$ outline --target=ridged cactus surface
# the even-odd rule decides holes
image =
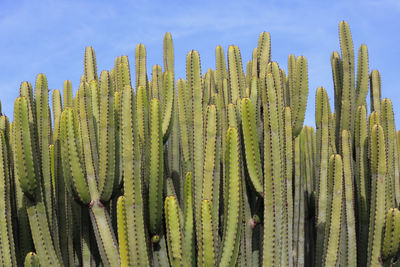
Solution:
[[[219,44],[215,50],[215,69],[202,70],[199,51],[192,50],[187,53],[186,62],[186,76],[182,78],[175,74],[175,52],[171,33],[166,33],[163,40],[163,64],[151,66],[151,76],[147,72],[147,54],[145,44],[138,44],[132,54],[117,56],[111,69],[98,72],[94,48],[86,47],[83,72],[78,86],[65,80],[62,90],[54,89],[49,96],[46,75],[38,74],[34,88],[29,82],[21,83],[12,121],[0,112],[0,266],[290,266],[400,266],[400,131],[396,131],[392,100],[382,97],[381,73],[377,70],[370,71],[367,45],[362,44],[356,55],[348,22],[339,23],[339,51],[331,54],[333,89],[332,97],[323,86],[316,88],[315,127],[303,125],[309,92],[308,61],[304,56],[289,55],[286,69],[273,60],[270,33],[262,32],[248,62],[243,62],[239,47],[231,44],[226,51]]]

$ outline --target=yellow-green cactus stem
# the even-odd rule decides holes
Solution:
[[[91,106],[92,108],[93,118],[95,126],[96,137],[98,137],[99,132],[98,134],[99,129],[98,128],[100,112],[100,93],[99,82],[95,80],[93,80],[88,83],[91,91]],[[98,139],[97,142],[99,142]]]
[[[183,255],[182,244],[182,225],[181,225],[178,213],[179,206],[176,197],[172,196],[167,196],[165,200],[165,211],[166,231],[168,248],[168,254],[170,263],[172,267],[187,266],[188,262],[186,262]]]
[[[281,198],[282,169],[281,150],[278,117],[277,95],[274,87],[272,74],[268,74],[265,80],[267,91],[266,101],[264,104],[265,111],[264,112],[264,240],[270,240],[272,246],[263,246],[263,266],[271,266],[280,263],[280,252],[281,248],[280,244],[281,230],[281,220],[282,205]]]
[[[146,63],[146,49],[144,45],[139,43],[136,47],[135,52],[135,61],[136,79],[135,88],[137,88],[140,86],[144,87],[147,91],[147,84]]]
[[[218,45],[215,50],[216,60],[216,78],[217,86],[218,90],[222,90],[222,83],[224,79],[227,79],[227,71],[225,57],[223,48],[219,45]]]
[[[347,22],[341,21],[339,25],[339,32],[341,52],[342,56],[343,74],[343,79],[341,93],[340,130],[349,130],[352,132],[354,121],[353,117],[356,103],[355,76],[354,51],[353,47],[353,43],[349,26]]]
[[[20,185],[20,179],[18,175],[16,161],[17,163],[17,153],[15,153],[16,136],[14,124],[15,126],[15,119],[10,125],[10,148],[13,158],[12,156],[13,179],[15,183],[15,197],[16,203],[15,205],[17,210],[16,215],[17,221],[15,225],[17,226],[18,235],[15,236],[17,251],[17,256],[18,264],[22,264],[25,255],[30,251],[34,250],[33,244],[26,207],[26,197]]]
[[[378,70],[372,70],[370,74],[370,96],[371,102],[370,100],[371,108],[371,112],[376,111],[380,114],[381,108],[381,78],[380,74]]]
[[[242,121],[243,137],[244,141],[247,167],[249,174],[250,178],[255,189],[263,197],[263,177],[259,147],[259,142],[256,125],[256,116],[254,104],[252,102],[249,98],[242,98]]]
[[[163,91],[162,95],[163,97],[161,101],[162,117],[162,131],[164,143],[166,142],[169,136],[172,127],[174,99],[175,92],[174,75],[172,71],[168,71],[164,73],[163,78]]]
[[[51,117],[49,103],[47,80],[46,76],[43,74],[39,74],[36,79],[35,88],[35,100],[37,132],[39,159],[39,171],[43,192],[45,204],[49,220],[51,230],[53,231],[57,226],[53,224],[56,222],[55,206],[55,202],[53,197],[55,193],[53,183],[51,177],[51,171],[49,150],[49,146],[52,142],[52,136]],[[53,233],[57,236],[57,231]],[[53,237],[57,239],[59,237],[55,236]]]
[[[162,139],[161,118],[160,101],[155,98],[150,101],[150,112],[149,116],[150,124],[150,137],[151,143],[149,143],[150,149],[149,176],[149,229],[152,236],[160,235],[162,219],[162,213],[164,178],[164,173],[163,144]]]
[[[271,37],[269,33],[267,32],[262,32],[259,37],[258,41],[257,54],[257,59],[255,62],[253,59],[253,65],[254,63],[257,68],[255,72],[253,68],[253,76],[258,76],[259,80],[264,80],[267,74],[267,66],[268,64],[271,60]]]
[[[366,106],[362,105],[357,108],[355,130],[355,157],[354,174],[357,209],[358,231],[357,235],[359,243],[358,244],[358,252],[357,257],[359,265],[364,266],[366,265],[368,240],[369,207],[369,196],[368,159],[368,136],[367,115]]]
[[[219,261],[219,266],[235,266],[238,256],[242,226],[241,195],[242,186],[241,184],[242,180],[240,167],[239,140],[237,128],[228,129],[226,141],[227,142],[226,151],[226,176],[227,183],[225,191],[227,201],[226,202],[226,206],[224,224],[225,223],[221,246]]]
[[[155,98],[162,99],[162,95],[163,77],[162,69],[160,65],[154,65],[152,69],[152,77],[150,89],[150,98]]]
[[[388,178],[386,181],[387,187],[386,191],[387,193],[388,199],[386,200],[387,208],[394,207],[396,203],[396,199],[400,199],[400,195],[396,193],[400,185],[399,158],[396,143],[396,133],[395,120],[393,110],[393,106],[391,100],[387,98],[383,98],[381,102],[381,121],[384,132],[385,140],[386,153],[387,165],[387,172]]]
[[[366,100],[366,98],[369,88],[369,76],[368,55],[368,50],[366,45],[362,44],[359,49],[358,54],[357,76],[356,91],[357,98],[356,107],[357,107],[364,104]]]
[[[370,216],[369,225],[368,249],[367,256],[367,266],[379,266],[381,261],[381,251],[383,239],[385,218],[386,214],[386,186],[387,172],[386,153],[383,128],[379,125],[374,125],[370,133],[370,162],[371,184]]]
[[[127,56],[123,55],[124,56],[118,57],[116,58],[115,63],[115,73],[113,85],[114,85],[114,91],[119,92],[121,92],[126,85],[127,85],[131,86],[131,82],[130,69],[129,61]]]
[[[335,126],[336,132],[339,132],[340,128],[341,110],[342,104],[341,100],[342,96],[343,78],[343,67],[342,60],[339,53],[335,50],[331,55],[331,65],[332,73],[334,88],[334,111],[336,120],[335,121]],[[336,143],[339,144],[339,136],[337,136],[337,138]]]
[[[328,203],[329,194],[328,190],[329,156],[330,158],[329,149],[329,122],[330,112],[328,95],[323,87],[318,87],[316,95],[316,109],[315,116],[317,131],[317,167],[318,165],[317,176],[316,194],[317,202],[316,210],[317,215],[316,222],[316,241],[315,262],[316,266],[322,266],[323,248],[327,217],[329,216]]]
[[[188,92],[190,101],[189,104],[190,123],[189,134],[191,139],[192,167],[192,172],[194,180],[194,193],[195,217],[196,221],[199,220],[201,199],[203,185],[203,170],[204,156],[203,152],[204,142],[204,130],[203,119],[204,115],[203,108],[203,91],[201,85],[201,78],[200,57],[198,52],[193,50],[188,53],[186,60],[187,76],[187,88],[186,92]]]
[[[95,52],[93,48],[89,46],[87,46],[85,50],[84,63],[84,71],[85,81],[88,82],[94,80],[98,81],[97,66]]]
[[[108,71],[103,71],[100,76],[99,103],[100,111],[98,125],[98,136],[99,141],[98,145],[99,153],[99,183],[98,183],[100,195],[100,199],[105,202],[109,200],[113,192],[115,181],[114,183],[115,175],[115,160],[116,156],[115,149],[116,130],[114,109],[114,93],[113,91],[111,77]]]
[[[237,46],[231,45],[228,50],[228,66],[229,88],[230,86],[229,95],[230,103],[234,103],[243,96],[246,87],[245,82],[245,78],[243,74],[243,70],[241,57],[239,49]]]
[[[165,33],[163,41],[163,55],[164,69],[173,73],[174,73],[174,50],[172,36],[170,32],[166,32],[168,33]]]
[[[342,159],[340,155],[336,154],[331,156],[329,160],[329,187],[330,201],[328,209],[329,209],[329,219],[327,223],[326,233],[326,247],[323,259],[323,263],[322,266],[335,266],[339,262],[340,250],[340,241],[341,230],[343,226],[341,221],[343,202],[343,174]]]
[[[37,189],[39,185],[37,166],[34,161],[34,156],[36,156],[33,152],[32,135],[28,118],[28,104],[25,97],[19,97],[15,100],[14,107],[14,127],[15,141],[14,146],[16,173],[21,187],[26,196],[33,200],[39,197]]]
[[[87,205],[91,202],[91,198],[87,182],[85,178],[82,155],[81,139],[80,139],[78,131],[78,122],[72,108],[66,108],[62,113],[60,122],[61,128],[60,135],[63,167],[63,170],[65,179],[65,183],[69,192],[75,196],[82,203]]]
[[[14,109],[14,154],[15,152],[14,161],[16,165],[16,175],[19,179],[19,183],[23,191],[29,200],[25,202],[31,230],[32,238],[34,242],[35,248],[41,261],[50,266],[60,266],[60,260],[56,252],[58,244],[55,244],[50,233],[48,216],[45,205],[43,200],[42,189],[39,173],[39,164],[36,160],[39,155],[33,148],[35,137],[36,136],[32,133],[35,129],[33,120],[31,125],[29,121],[33,116],[29,108],[27,99],[24,97],[18,97],[15,102]],[[47,153],[50,152],[46,147]]]
[[[344,233],[346,233],[342,237],[341,243],[342,255],[341,254],[342,259],[341,263],[345,266],[357,266],[357,253],[356,230],[355,203],[353,178],[354,180],[353,167],[353,160],[351,140],[352,139],[349,131],[345,130],[342,133],[342,146],[343,176],[343,210],[344,217],[342,220]]]
[[[17,261],[14,240],[12,220],[12,216],[13,212],[11,202],[13,196],[13,192],[11,190],[11,183],[9,166],[8,161],[8,151],[5,137],[4,132],[0,129],[0,230],[0,260],[1,265],[6,266],[17,266]]]
[[[141,174],[141,165],[139,141],[139,137],[137,127],[136,102],[134,93],[132,87],[126,86],[121,93],[123,93],[121,107],[121,136],[122,144],[121,148],[122,154],[124,181],[124,189],[125,203],[127,214],[126,216],[127,226],[128,246],[130,251],[129,260],[132,266],[149,266],[148,245],[146,238],[146,232],[144,216],[144,204],[142,192],[143,188]]]
[[[192,173],[188,172],[185,177],[184,192],[184,226],[183,245],[182,243],[184,254],[185,252],[188,262],[192,267],[195,263],[195,254],[194,231],[194,221],[193,206]]]
[[[214,266],[216,265],[215,258],[215,250],[214,238],[215,240],[214,233],[214,228],[213,224],[215,223],[213,218],[212,211],[212,202],[206,199],[204,199],[201,204],[200,216],[201,220],[200,223],[201,227],[200,232],[200,243],[198,244],[199,248],[198,255],[198,267]]]
[[[119,252],[120,254],[121,266],[131,266],[129,259],[128,239],[127,230],[126,210],[125,201],[125,197],[121,195],[118,199],[117,204],[117,220],[118,238]]]
[[[304,134],[304,129],[298,137],[294,139],[294,192],[293,231],[293,250],[292,254],[293,260],[293,264],[296,266],[304,266],[304,252],[305,254],[304,245],[304,192],[304,179],[302,173],[302,145],[301,138]],[[272,201],[273,199],[271,196]]]
[[[216,160],[216,151],[217,129],[217,122],[216,105],[209,105],[207,108],[206,120],[205,122],[206,126],[205,133],[205,143],[204,150],[205,154],[204,158],[203,181],[202,200],[206,199],[213,203],[213,214],[215,215],[218,213],[215,213],[219,206],[218,202],[218,198],[215,199],[213,198],[219,194],[215,190],[216,185],[214,184],[219,182],[214,180],[215,176],[216,166],[218,164]]]
[[[67,80],[65,82],[64,80],[63,91],[63,97],[64,107],[73,107],[73,102],[72,89],[72,85],[71,81]]]
[[[385,263],[390,260],[390,258],[396,257],[400,250],[400,213],[399,209],[395,208],[389,208],[386,216],[382,248],[382,259]]]
[[[63,175],[61,153],[61,148],[60,131],[61,133],[60,123],[63,106],[62,107],[61,92],[57,89],[53,91],[52,98],[52,106],[54,122],[54,128],[53,145],[50,146],[52,176],[54,191],[56,194],[57,199],[56,204],[56,208],[58,220],[58,229],[63,229],[59,232],[60,238],[59,236],[60,250],[64,252],[61,255],[63,259],[64,265],[71,265],[74,261],[72,222],[71,198],[66,188],[65,181]]]
[[[307,61],[304,56],[299,56],[296,60],[296,76],[294,84],[294,90],[295,91],[291,92],[292,98],[291,100],[292,118],[293,136],[296,137],[300,132],[302,128],[305,116],[305,112],[307,104],[308,90],[308,72]]]
[[[39,257],[38,257],[36,253],[32,252],[29,252],[26,256],[24,262],[24,267],[39,267],[40,265]]]
[[[177,109],[179,120],[180,137],[180,141],[182,149],[182,153],[184,165],[184,168],[191,167],[191,157],[190,146],[189,142],[190,142],[189,134],[190,126],[189,124],[191,120],[188,115],[189,103],[187,103],[185,94],[186,93],[186,84],[184,79],[179,79],[177,82]]]

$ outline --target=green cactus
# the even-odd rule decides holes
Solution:
[[[242,228],[241,221],[242,212],[241,209],[241,195],[242,186],[241,184],[242,180],[239,162],[239,138],[237,128],[229,128],[227,133],[226,160],[226,182],[227,180],[225,195],[226,203],[225,212],[224,229],[219,257],[219,266],[234,266],[236,263],[239,251],[239,247]]]
[[[197,245],[199,245],[198,259],[198,266],[216,266],[215,257],[216,257],[215,252],[215,246],[214,242],[215,238],[213,233],[214,231],[214,221],[212,213],[212,203],[206,199],[202,201],[200,214],[201,220],[201,229],[200,231],[201,235],[201,239],[200,237],[201,243]]]
[[[317,192],[316,196],[317,200],[316,210],[317,208],[316,231],[316,251],[315,262],[316,266],[321,266],[322,262],[324,237],[325,235],[327,218],[329,215],[328,202],[329,197],[328,184],[329,162],[330,155],[329,152],[329,130],[330,126],[329,122],[330,116],[330,111],[328,95],[323,87],[318,87],[316,95],[316,110],[315,115],[317,131],[317,164],[318,168],[317,175]]]
[[[356,93],[355,88],[354,52],[352,39],[349,26],[347,22],[343,21],[339,23],[340,48],[341,46],[343,76],[341,94],[340,128],[340,132],[343,130],[348,130],[352,132],[353,126],[353,111],[356,104],[355,93]]]
[[[359,240],[357,257],[359,265],[364,266],[366,265],[366,258],[368,238],[369,210],[369,190],[368,157],[368,136],[367,115],[366,108],[364,105],[358,107],[356,115],[355,134],[355,164],[354,168],[356,195],[357,216],[358,222],[357,239]]]
[[[370,100],[371,106],[371,112],[375,111],[379,113],[380,113],[381,109],[381,78],[380,74],[378,70],[372,70],[370,76],[370,94],[371,102]]]
[[[183,251],[187,254],[186,257],[188,258],[188,262],[192,267],[195,263],[195,254],[194,231],[194,222],[193,205],[192,172],[186,173],[184,188],[184,213],[183,217],[184,222],[183,224],[184,228],[183,243]]]
[[[143,189],[143,184],[141,174],[141,165],[138,130],[136,122],[136,116],[135,97],[133,90],[130,86],[126,86],[121,93],[123,93],[121,107],[121,135],[122,147],[121,145],[124,179],[124,188],[125,204],[127,212],[126,215],[126,222],[128,241],[129,260],[130,266],[149,266],[149,260],[145,229],[144,204],[142,195]]]
[[[280,262],[280,252],[281,248],[280,244],[281,230],[282,225],[280,212],[283,212],[282,201],[282,171],[281,146],[280,141],[281,137],[279,132],[278,117],[278,108],[276,95],[272,74],[268,74],[265,81],[268,94],[266,98],[268,104],[264,106],[268,109],[264,114],[264,200],[264,240],[270,240],[272,246],[264,246],[263,251],[263,266],[271,266]]]
[[[179,206],[176,197],[172,196],[167,196],[165,200],[165,208],[166,226],[167,242],[169,249],[168,254],[170,263],[172,267],[181,266],[187,266],[188,262],[186,260],[183,255],[182,244],[182,226],[179,217],[178,212]]]
[[[26,255],[24,263],[24,267],[39,267],[40,265],[39,257],[33,252],[30,252]]]
[[[381,101],[381,121],[384,132],[385,140],[386,155],[387,165],[387,178],[386,183],[387,187],[386,191],[388,196],[387,203],[387,208],[395,207],[396,199],[399,199],[400,195],[396,195],[396,191],[398,191],[400,180],[399,164],[399,160],[396,146],[395,125],[393,109],[391,99],[386,98]]]
[[[242,98],[242,110],[243,114],[242,125],[246,156],[246,161],[249,174],[250,178],[255,189],[260,195],[263,195],[263,184],[261,162],[259,147],[259,144],[256,126],[256,116],[254,104],[252,102],[249,98]]]
[[[307,103],[308,89],[308,76],[307,61],[304,56],[299,56],[296,60],[294,73],[292,75],[296,77],[291,77],[288,79],[293,81],[290,89],[290,106],[292,110],[292,118],[293,136],[297,137],[302,128],[305,116],[305,112]],[[290,71],[288,75],[290,76]],[[293,69],[293,65],[291,69]]]
[[[396,208],[390,208],[387,213],[385,223],[382,248],[382,259],[385,263],[390,260],[390,258],[396,257],[400,250],[400,211]]]
[[[324,250],[323,262],[322,266],[335,266],[339,261],[340,240],[341,232],[342,227],[343,227],[341,218],[342,214],[343,200],[343,168],[342,159],[340,155],[336,154],[331,156],[329,160],[329,175],[328,188],[329,200],[328,209],[330,213],[327,220],[325,234],[326,238]]]
[[[13,227],[12,223],[12,219],[11,198],[12,200],[11,181],[9,171],[8,158],[8,154],[6,140],[3,131],[0,131],[0,184],[1,182],[0,191],[0,211],[1,209],[0,218],[0,225],[1,229],[0,234],[0,243],[1,264],[5,266],[17,266],[17,261],[15,248],[14,243]]]
[[[341,152],[342,150],[343,180],[343,187],[342,191],[343,199],[343,215],[342,223],[343,227],[341,239],[341,249],[342,259],[341,263],[346,266],[357,266],[357,248],[356,235],[355,204],[353,178],[354,174],[352,165],[353,161],[351,141],[351,136],[348,130],[344,130],[342,133],[342,145]]]
[[[135,50],[135,81],[132,88],[129,61],[127,55],[117,56],[112,70],[98,73],[94,49],[86,46],[83,73],[74,99],[70,80],[64,81],[62,93],[56,89],[52,91],[50,110],[46,75],[37,75],[35,90],[29,82],[22,82],[14,107],[14,119],[12,123],[0,112],[0,259],[0,265],[11,266],[242,266],[399,266],[400,211],[400,173],[399,169],[400,131],[396,132],[393,103],[388,99],[381,99],[381,77],[376,69],[370,73],[367,45],[359,46],[355,76],[355,59],[349,25],[343,20],[339,25],[340,53],[332,52],[331,59],[334,94],[334,113],[331,109],[327,92],[322,86],[316,89],[315,127],[303,126],[308,95],[308,69],[306,57],[289,55],[287,74],[271,57],[271,38],[268,32],[261,33],[258,43],[244,69],[239,46],[228,46],[226,58],[222,46],[215,48],[215,70],[210,68],[202,75],[199,52],[192,50],[186,56],[186,79],[175,80],[174,48],[171,33],[165,33],[163,41],[163,67],[153,64],[151,81],[147,80],[146,46],[138,44]],[[370,88],[371,115],[367,115],[366,96]]]
[[[161,118],[160,101],[157,99],[152,99],[150,103],[150,111],[149,115],[150,119],[150,140],[152,140],[150,147],[150,163],[149,161],[150,168],[149,173],[150,177],[149,188],[149,231],[152,236],[153,242],[159,237],[161,228],[163,196],[164,170],[163,150]]]
[[[95,52],[93,48],[89,46],[85,48],[84,65],[84,74],[85,80],[86,82],[90,82],[93,80],[98,81],[97,66]]]
[[[386,212],[386,190],[387,168],[384,137],[384,133],[383,128],[379,125],[374,125],[370,134],[370,147],[371,151],[370,162],[371,184],[370,218],[369,223],[368,248],[367,257],[367,266],[379,266],[381,261],[380,255],[381,251],[383,237]]]
[[[36,160],[38,156],[33,148],[35,142],[31,141],[36,137],[32,133],[33,127],[29,122],[29,113],[28,102],[25,97],[18,97],[15,102],[14,109],[14,128],[15,140],[14,144],[16,171],[22,190],[29,200],[26,206],[28,216],[33,240],[41,262],[45,264],[56,266],[60,266],[60,261],[56,252],[56,244],[54,244],[49,226],[48,216],[43,197],[43,189],[39,177],[39,165]],[[48,151],[48,147],[45,149]]]

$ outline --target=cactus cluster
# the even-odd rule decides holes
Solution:
[[[303,125],[309,89],[307,59],[303,56],[289,55],[287,72],[271,59],[271,37],[266,31],[261,34],[251,59],[244,67],[239,48],[231,44],[227,51],[227,62],[222,46],[216,48],[216,68],[202,73],[199,52],[192,50],[186,56],[186,79],[175,79],[173,41],[170,33],[165,34],[163,66],[153,65],[151,78],[147,75],[146,50],[143,44],[137,45],[135,52],[135,82],[131,80],[130,63],[126,55],[116,57],[114,68],[98,75],[95,52],[90,46],[85,49],[84,72],[74,98],[71,81],[65,81],[63,91],[53,90],[50,103],[46,75],[38,74],[34,88],[29,82],[23,82],[14,105],[14,121],[10,122],[4,114],[0,118],[0,266],[318,266],[400,266],[400,131],[396,132],[392,102],[388,99],[381,99],[381,79],[378,70],[369,71],[367,46],[361,44],[356,68],[352,38],[348,24],[344,21],[339,24],[340,52],[333,52],[331,58],[334,93],[333,111],[326,90],[320,86],[316,91],[315,128]],[[371,98],[368,117],[366,97],[369,91]]]

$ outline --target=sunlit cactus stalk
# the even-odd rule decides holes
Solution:
[[[231,266],[235,264],[238,256],[241,233],[242,229],[241,220],[242,195],[241,193],[242,187],[241,183],[242,181],[239,160],[240,155],[239,146],[239,138],[237,128],[229,128],[227,133],[226,162],[226,178],[227,182],[225,192],[226,206],[223,235],[221,245],[221,249],[218,261],[220,266]]]
[[[370,133],[370,143],[371,151],[370,162],[371,184],[371,192],[369,230],[368,244],[367,261],[367,266],[379,266],[381,263],[381,250],[383,238],[385,218],[387,208],[386,197],[387,191],[386,193],[387,165],[385,151],[384,132],[382,127],[376,124],[372,127],[372,131]]]
[[[400,211],[396,208],[390,208],[387,213],[385,223],[384,233],[383,237],[382,254],[382,261],[386,262],[390,262],[390,260],[397,256],[400,251]]]
[[[38,74],[34,88],[28,81],[21,84],[18,97],[14,103],[14,117],[12,122],[0,111],[0,266],[290,266],[398,266],[400,262],[400,131],[396,131],[393,102],[386,98],[382,99],[381,76],[377,70],[370,71],[367,45],[360,45],[356,62],[349,25],[343,20],[339,25],[340,52],[331,53],[334,103],[322,85],[315,90],[315,126],[303,126],[306,116],[308,92],[308,62],[304,56],[289,55],[287,71],[271,58],[271,35],[263,31],[245,66],[238,46],[230,45],[226,51],[219,44],[215,50],[215,68],[202,73],[199,53],[193,49],[186,56],[186,77],[175,80],[175,53],[171,33],[164,34],[162,63],[152,66],[151,80],[147,75],[146,46],[138,43],[134,52],[134,83],[127,55],[117,56],[111,70],[98,72],[94,48],[86,47],[83,72],[74,98],[72,84],[68,79],[62,85],[62,91],[52,88],[50,108],[47,80],[45,74]],[[369,90],[371,100],[368,109],[366,99]]]
[[[343,227],[341,218],[342,214],[343,202],[343,188],[342,184],[343,180],[343,168],[342,159],[340,155],[336,154],[331,156],[329,160],[329,167],[328,190],[328,206],[329,214],[327,218],[325,233],[326,239],[324,247],[324,251],[323,262],[322,266],[335,266],[339,262],[340,252],[340,246],[341,240],[340,240],[342,228]]]
[[[24,263],[24,267],[39,267],[40,265],[39,257],[33,252],[31,252],[26,255]]]
[[[45,206],[44,197],[44,190],[40,174],[40,166],[38,161],[39,155],[39,149],[35,149],[37,142],[35,142],[36,134],[35,136],[36,123],[33,119],[33,109],[31,109],[26,97],[20,97],[16,99],[14,107],[14,131],[15,137],[14,147],[15,155],[14,159],[16,171],[22,190],[29,200],[26,206],[28,216],[33,240],[37,252],[41,262],[55,266],[60,266],[60,259],[56,252],[59,245],[53,242],[49,221],[50,219]],[[43,104],[47,107],[48,103]],[[46,150],[49,151],[47,145]],[[47,187],[51,190],[53,188]]]
[[[11,180],[8,162],[8,151],[5,137],[4,132],[0,130],[0,184],[1,182],[0,191],[0,225],[1,229],[0,234],[0,246],[1,264],[5,266],[17,266],[17,260],[14,242],[14,238],[12,220],[12,208],[11,201],[12,197],[11,184]]]

